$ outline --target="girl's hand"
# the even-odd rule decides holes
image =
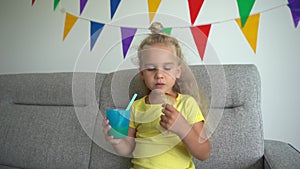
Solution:
[[[103,127],[103,132],[106,140],[112,144],[112,145],[116,145],[120,143],[122,140],[123,139],[114,139],[114,137],[109,135],[108,132],[111,128],[110,124],[109,126],[109,121],[106,117],[105,119],[104,117],[102,125]]]
[[[191,128],[191,125],[189,125],[185,118],[180,114],[176,108],[169,104],[165,104],[164,107],[165,108],[161,111],[165,114],[163,115],[161,115],[160,125],[166,129],[175,133],[181,137],[182,138],[186,137],[185,136]]]

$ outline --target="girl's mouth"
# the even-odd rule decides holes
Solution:
[[[156,83],[155,86],[159,88],[161,88],[166,84],[162,83]]]

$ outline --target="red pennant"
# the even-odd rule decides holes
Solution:
[[[201,8],[204,1],[205,0],[188,0],[189,6],[189,8],[190,16],[191,23],[193,26],[196,19]]]
[[[210,30],[211,26],[211,24],[207,25],[193,27],[190,27],[194,40],[198,50],[198,52],[202,61],[204,59],[204,55],[207,43]]]
[[[36,0],[32,0],[32,7],[34,5],[35,1]]]

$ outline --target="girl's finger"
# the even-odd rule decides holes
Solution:
[[[102,122],[102,124],[103,128],[109,124],[109,120],[105,118],[104,118]]]

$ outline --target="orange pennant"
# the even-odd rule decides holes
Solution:
[[[66,13],[65,23],[64,28],[63,40],[65,40],[66,37],[74,25],[78,19],[79,18],[75,16],[68,13]]]
[[[255,54],[256,52],[256,46],[257,42],[258,28],[260,16],[259,12],[258,14],[253,15],[249,17],[245,25],[242,27],[241,19],[236,19],[236,21],[238,24],[244,35],[252,48]]]
[[[148,0],[148,7],[149,15],[150,23],[152,23],[152,21],[160,4],[161,2],[161,0]]]

